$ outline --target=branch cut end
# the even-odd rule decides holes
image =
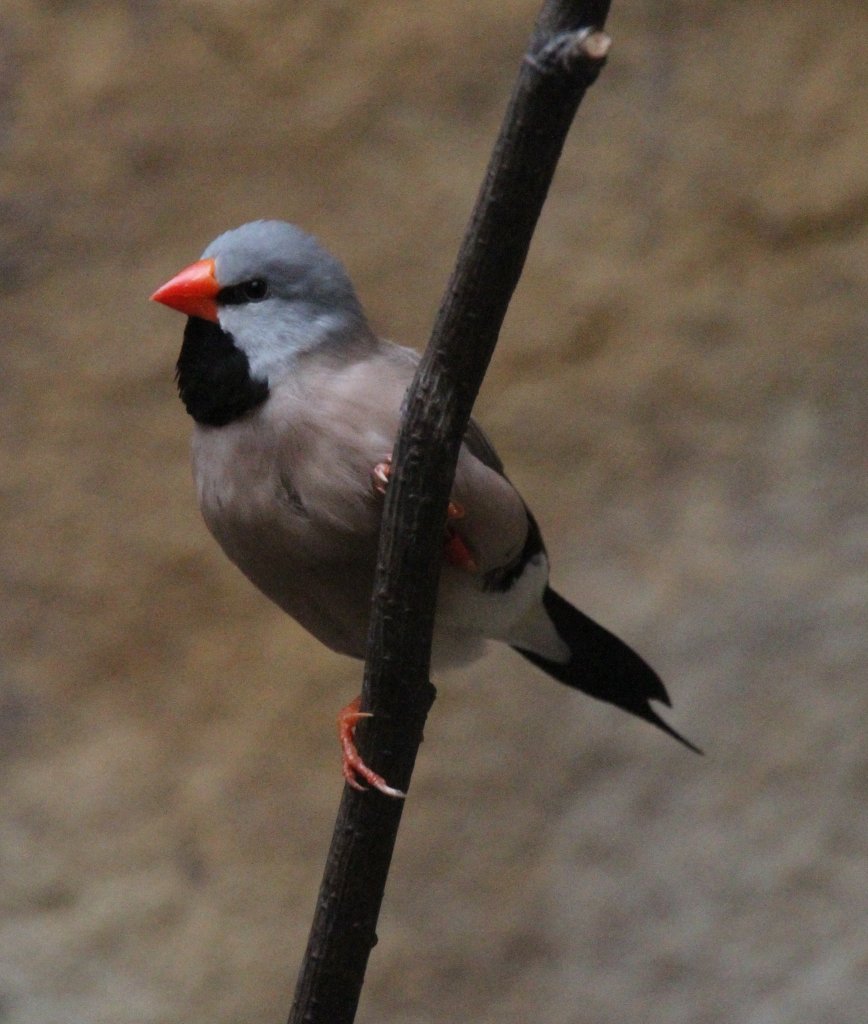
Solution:
[[[573,31],[562,32],[552,37],[537,51],[528,53],[524,60],[542,74],[575,74],[583,69],[588,85],[595,79],[607,57],[612,44],[612,38],[603,30],[591,27],[586,27]]]
[[[579,33],[580,37],[578,44],[583,54],[590,60],[601,61],[607,57],[612,44],[612,38],[604,31],[587,29]]]

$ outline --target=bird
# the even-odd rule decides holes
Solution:
[[[175,374],[180,398],[193,421],[192,464],[199,505],[207,527],[230,560],[262,592],[328,648],[354,658],[364,658],[381,517],[404,395],[418,365],[418,353],[380,338],[371,327],[345,267],[309,233],[281,220],[256,220],[223,233],[206,247],[201,257],[154,291],[151,299],[188,316]],[[448,510],[432,650],[432,669],[471,662],[483,654],[488,640],[503,642],[554,679],[649,722],[695,752],[702,752],[659,715],[650,702],[672,705],[658,674],[627,644],[573,606],[549,585],[549,560],[539,527],[482,428],[471,418],[460,450]],[[355,748],[354,729],[363,714],[357,697],[338,716],[343,777],[354,789],[372,787],[389,796],[404,796],[366,765]]]

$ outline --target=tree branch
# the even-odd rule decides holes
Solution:
[[[538,18],[475,207],[425,353],[407,395],[386,498],[372,608],[362,702],[374,715],[359,732],[360,749],[367,762],[393,785],[408,789],[425,719],[436,694],[428,678],[446,507],[461,441],[516,284],[567,133],[581,99],[604,63],[610,40],[602,31],[610,3],[546,0]],[[376,924],[404,802],[345,786],[289,1024],[352,1024],[370,951],[376,943]]]

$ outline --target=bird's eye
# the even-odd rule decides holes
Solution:
[[[268,282],[264,279],[255,278],[238,284],[225,287],[220,290],[217,296],[218,305],[225,306],[245,305],[249,303],[261,301],[268,297],[269,291]]]
[[[255,302],[263,300],[268,295],[268,285],[266,281],[262,279],[252,279],[240,285],[240,289],[245,300],[251,302]]]

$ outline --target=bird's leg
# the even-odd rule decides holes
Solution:
[[[444,543],[444,557],[448,564],[471,572],[478,572],[478,565],[464,541],[453,528],[453,523],[464,518],[466,513],[462,505],[450,498],[447,509],[446,537]],[[375,465],[372,471],[372,485],[375,493],[384,497],[391,474],[391,456],[387,456],[384,460]]]
[[[359,782],[359,777],[384,794],[396,798],[403,798],[407,795],[402,791],[389,786],[383,778],[368,767],[358,753],[355,743],[354,736],[357,723],[362,718],[371,717],[371,712],[360,712],[361,697],[359,696],[342,709],[338,717],[338,730],[342,753],[342,773],[349,787],[363,792],[366,787]]]

